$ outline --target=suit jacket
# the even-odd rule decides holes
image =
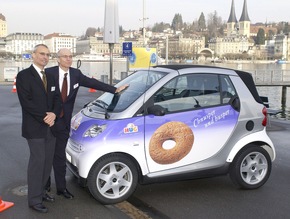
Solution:
[[[22,136],[28,139],[40,138],[44,138],[47,134],[47,130],[49,127],[43,120],[46,115],[46,112],[53,112],[57,116],[59,116],[61,109],[60,95],[56,88],[54,78],[50,76],[47,76],[47,93],[45,90],[42,80],[39,75],[35,68],[31,65],[30,67],[21,71],[17,74],[16,81],[16,85],[18,97],[22,108]]]
[[[116,87],[107,84],[97,80],[93,78],[90,78],[86,76],[78,69],[70,67],[69,70],[70,86],[70,90],[67,98],[65,102],[63,103],[62,101],[62,107],[64,111],[64,118],[66,125],[68,129],[70,128],[70,124],[75,101],[80,86],[81,86],[94,89],[112,93],[115,93],[116,89]],[[53,76],[55,81],[57,81],[56,87],[59,92],[62,92],[60,91],[59,82],[59,66],[53,66],[55,67],[46,68],[46,70],[45,70],[49,75]]]

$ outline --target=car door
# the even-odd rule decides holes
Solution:
[[[188,75],[182,75],[175,78],[168,82],[151,97],[150,101],[154,102],[154,106],[158,106],[165,111],[164,115],[158,116],[151,114],[145,115],[145,151],[149,172],[155,172],[191,164],[207,159],[213,156],[221,150],[232,133],[236,125],[239,114],[238,110],[233,108],[231,104],[231,100],[236,94],[229,77],[215,74],[190,74]]]

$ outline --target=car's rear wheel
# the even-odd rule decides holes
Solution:
[[[246,189],[254,189],[258,188],[264,184],[268,179],[270,175],[272,166],[271,158],[270,157],[266,150],[261,147],[257,146],[251,146],[241,151],[235,158],[230,168],[230,176],[233,182],[241,188]]]
[[[97,162],[93,166],[89,174],[88,179],[88,187],[90,192],[94,198],[103,204],[114,204],[126,200],[129,196],[133,194],[137,186],[138,179],[138,175],[137,170],[133,162],[127,157],[123,155],[117,154],[112,154],[102,158]]]

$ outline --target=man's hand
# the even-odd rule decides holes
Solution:
[[[119,93],[124,90],[128,87],[129,87],[129,84],[125,84],[127,85],[124,85],[120,87],[119,86],[116,90],[116,93]]]
[[[46,112],[47,115],[45,116],[44,121],[45,123],[49,125],[49,127],[52,127],[54,124],[56,117],[56,115],[52,112]]]

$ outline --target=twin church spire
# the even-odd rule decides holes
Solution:
[[[247,0],[244,0],[244,3],[242,13],[239,22],[237,20],[235,10],[235,5],[234,0],[232,0],[230,15],[227,24],[227,35],[229,36],[233,34],[245,35],[245,36],[249,37],[250,35],[250,21],[248,13],[247,4]]]

